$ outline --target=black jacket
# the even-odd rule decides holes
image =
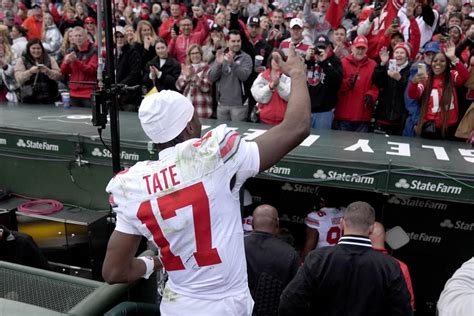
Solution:
[[[369,238],[362,236],[350,236],[346,235],[341,238],[338,244],[332,247],[319,248],[310,252],[302,266],[295,277],[285,289],[281,297],[279,310],[281,316],[292,315],[298,316],[311,315],[338,315],[357,316],[382,315],[386,316],[399,315],[412,315],[410,296],[403,274],[397,261],[393,258],[373,249]]]
[[[160,78],[155,79],[155,85],[158,91],[165,90],[172,90],[177,91],[176,82],[181,73],[181,66],[179,62],[175,59],[171,57],[168,57],[162,67],[160,69],[160,61],[158,56],[150,61],[145,67],[143,77],[143,83],[146,87],[148,91],[153,88],[153,82],[149,79],[150,67],[152,64],[158,69],[163,72]]]
[[[144,44],[136,43],[134,44],[133,45],[133,49],[134,48],[139,52],[140,56],[141,63],[142,67],[143,67],[154,58],[157,56],[156,53],[156,51],[153,45],[150,46],[148,50],[147,51],[144,47]]]
[[[336,55],[332,54],[330,57],[319,63],[315,63],[315,61],[306,61],[308,70],[308,85],[311,102],[311,112],[313,113],[330,111],[335,108],[338,96],[338,92],[342,82],[343,76],[343,71],[341,61]]]
[[[0,240],[0,261],[5,261],[9,262],[33,267],[42,269],[51,270],[47,260],[31,237],[29,235],[14,231],[10,231],[4,226],[0,224],[0,229],[3,229],[2,237]]]
[[[116,67],[116,79],[119,84],[124,84],[128,86],[132,86],[141,85],[142,77],[142,70],[139,52],[134,49],[130,44],[126,44],[122,47],[122,51],[119,57]],[[121,105],[128,104],[135,105],[137,109],[141,99],[141,90],[140,88],[133,91],[127,91],[122,93],[119,97],[119,104]]]
[[[299,257],[295,250],[288,244],[270,233],[255,231],[248,236],[244,238],[249,288],[255,303],[253,315],[264,315],[266,316],[277,315],[279,298],[284,288],[292,279],[295,275],[299,267]],[[269,306],[266,303],[273,299],[274,303]],[[265,286],[269,284],[272,284],[271,290]]]
[[[373,83],[378,87],[380,91],[378,99],[378,103],[375,109],[375,117],[377,121],[381,121],[391,125],[400,125],[400,136],[407,116],[404,99],[405,89],[407,87],[411,65],[410,63],[400,71],[401,79],[398,81],[389,77],[387,73],[388,67],[379,65],[375,68],[372,79]]]

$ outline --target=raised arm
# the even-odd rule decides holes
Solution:
[[[281,123],[259,137],[255,140],[259,148],[260,158],[260,171],[263,171],[275,164],[289,152],[302,142],[309,134],[310,128],[310,99],[306,81],[306,66],[302,58],[296,54],[294,46],[290,46],[287,62],[283,62],[279,54],[275,53],[273,58],[278,61],[283,72],[291,77],[291,93],[284,119]]]

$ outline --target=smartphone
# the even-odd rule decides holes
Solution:
[[[392,25],[395,27],[399,27],[400,23],[400,19],[398,17],[394,17],[392,21]]]
[[[179,26],[175,23],[174,25],[173,23],[173,29],[174,31],[178,36],[179,32]]]
[[[280,25],[274,25],[274,28],[278,30],[280,29]]]
[[[394,59],[390,59],[389,61],[388,70],[394,72],[396,72],[398,70],[397,67],[396,60]]]
[[[426,76],[427,71],[426,64],[422,63],[419,63],[417,66],[417,73],[420,74],[425,74]]]
[[[43,64],[37,64],[37,67],[45,67],[45,65]]]

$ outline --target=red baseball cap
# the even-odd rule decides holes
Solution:
[[[367,38],[364,35],[360,35],[356,37],[352,45],[357,48],[360,47],[368,48],[368,42]]]
[[[149,9],[149,5],[146,3],[142,3],[141,6],[142,10],[144,8]]]

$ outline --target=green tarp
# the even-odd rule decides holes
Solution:
[[[467,144],[459,142],[438,141],[373,134],[352,133],[328,130],[312,130],[310,136],[279,163],[260,175],[261,178],[277,179],[299,183],[309,183],[385,193],[398,193],[421,197],[462,202],[474,203],[474,150]],[[90,109],[65,109],[48,106],[35,106],[0,104],[0,155],[12,154],[54,157],[76,161],[86,161],[92,164],[111,164],[111,154],[102,144],[99,139],[97,129],[90,124]],[[157,158],[157,154],[140,127],[136,113],[120,113],[121,145],[121,158],[124,165],[131,165],[138,161]],[[227,122],[228,126],[236,129],[248,140],[252,140],[267,131],[270,126],[238,122]],[[212,127],[222,123],[214,120],[203,120],[203,132]],[[110,144],[109,125],[103,135],[106,143]]]

